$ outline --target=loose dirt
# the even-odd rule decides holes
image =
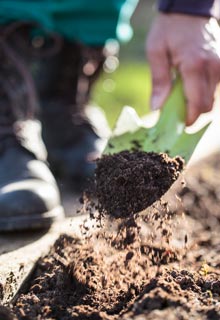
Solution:
[[[123,151],[112,155],[103,155],[97,162],[97,167],[95,173],[96,196],[98,200],[99,210],[116,218],[128,216],[141,211],[145,209],[156,201],[160,199],[163,194],[167,191],[178,177],[183,168],[184,162],[179,156],[173,159],[166,154],[161,153],[161,154],[151,152],[147,153],[142,151]]]
[[[104,320],[165,320],[183,320],[194,319],[215,320],[220,319],[220,243],[219,239],[220,227],[220,154],[217,154],[188,171],[184,187],[180,181],[174,193],[169,195],[170,203],[174,202],[174,207],[163,201],[155,204],[147,210],[143,216],[133,218],[111,220],[107,217],[100,220],[92,219],[97,228],[92,230],[88,227],[86,220],[82,228],[83,237],[79,238],[65,234],[57,240],[54,246],[48,254],[40,260],[26,290],[20,295],[11,307],[13,317],[0,319],[51,320],[71,320],[75,319]],[[176,192],[181,201],[175,198]]]

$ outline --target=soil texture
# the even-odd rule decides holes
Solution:
[[[76,319],[103,320],[200,320],[216,320],[220,319],[220,187],[220,153],[212,157],[189,169],[185,178],[185,185],[175,186],[175,194],[169,194],[170,203],[174,202],[174,206],[164,201],[153,205],[143,216],[125,219],[104,219],[95,221],[96,229],[89,228],[86,219],[82,227],[82,238],[77,238],[71,235],[64,235],[58,239],[49,253],[38,262],[36,269],[25,291],[21,293],[11,308],[14,320],[72,320]]]
[[[166,193],[173,183],[178,177],[183,168],[184,162],[179,156],[173,159],[166,154],[160,153],[160,154],[152,152],[148,153],[141,151],[124,151],[111,155],[103,155],[97,162],[97,167],[95,173],[96,194],[100,211],[110,215],[115,218],[119,218],[126,217],[144,210],[156,201],[160,199],[163,194]]]

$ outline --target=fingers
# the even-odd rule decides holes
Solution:
[[[204,59],[198,58],[194,61],[189,62],[180,68],[180,72],[183,80],[184,90],[186,96],[187,102],[187,117],[186,124],[189,125],[193,124],[200,114],[211,111],[214,101],[214,96],[215,90],[218,80],[216,70],[213,71],[210,65],[210,62],[203,58]]]
[[[184,92],[186,97],[187,103],[187,117],[186,124],[191,125],[198,117],[202,113],[210,110],[210,105],[211,103],[209,95],[207,94],[208,84],[208,78],[206,73],[203,69],[201,73],[195,66],[191,67],[186,65],[180,72],[183,80]]]
[[[151,71],[152,79],[152,87],[151,106],[152,110],[156,110],[160,108],[163,104],[168,96],[170,92],[172,84],[171,77],[169,58],[164,46],[161,45],[160,47],[156,46],[149,41],[147,48],[147,55]]]
[[[213,100],[213,104],[214,102],[216,88],[220,80],[220,61],[219,57],[216,57],[210,61],[208,65],[208,71],[209,87],[210,93],[212,97],[211,97]]]
[[[147,53],[152,75],[153,88],[152,97],[152,109],[157,109],[162,106],[171,90],[172,78],[171,71],[173,67],[179,71],[183,80],[184,90],[187,101],[187,117],[186,124],[191,125],[198,117],[202,113],[210,111],[212,108],[214,100],[215,89],[220,79],[220,29],[217,23],[213,25],[213,19],[200,18],[196,19],[192,16],[171,14],[173,15],[160,14],[153,25],[149,35],[147,46]]]

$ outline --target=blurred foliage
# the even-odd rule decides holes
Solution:
[[[131,20],[131,24],[133,28],[134,33],[133,37],[129,43],[121,44],[120,57],[120,61],[131,60],[146,61],[145,49],[146,37],[147,35],[153,20],[156,14],[156,0],[139,0],[139,3],[133,15]]]
[[[151,85],[149,69],[146,62],[139,63],[134,61],[130,62],[121,63],[119,67],[115,72],[111,73],[104,73],[100,78],[93,89],[93,101],[101,107],[104,111],[111,127],[114,125],[117,118],[121,110],[125,105],[129,105],[135,108],[137,112],[140,116],[146,114],[149,110],[149,100],[151,89]]]
[[[110,126],[113,126],[123,106],[128,105],[134,107],[140,116],[149,112],[149,100],[151,88],[151,85],[149,69],[146,62],[145,49],[145,39],[156,12],[154,7],[156,1],[152,0],[140,0],[135,12],[131,20],[134,31],[134,35],[132,39],[129,43],[123,44],[121,46],[119,59],[120,63],[119,67],[114,73],[104,73],[100,78],[93,89],[92,100],[104,110]]]

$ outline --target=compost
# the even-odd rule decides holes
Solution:
[[[141,211],[151,205],[163,195],[171,186],[178,177],[183,168],[184,163],[183,159],[179,157],[171,158],[166,154],[162,153],[147,152],[141,151],[124,151],[111,155],[104,155],[98,160],[95,175],[96,194],[98,201],[99,211],[110,215],[115,218],[125,217]]]
[[[82,226],[82,237],[78,238],[72,235],[63,235],[59,238],[46,256],[41,258],[32,277],[27,286],[10,307],[11,311],[0,309],[0,315],[5,314],[1,320],[17,319],[34,320],[72,320],[76,319],[103,320],[189,320],[215,320],[220,319],[220,243],[219,239],[220,227],[220,154],[216,154],[188,171],[183,186],[182,181],[176,186],[168,198],[150,207],[144,216],[122,219],[102,219],[101,223],[94,218],[94,223],[98,222],[98,227],[92,231],[87,225],[87,220]]]

